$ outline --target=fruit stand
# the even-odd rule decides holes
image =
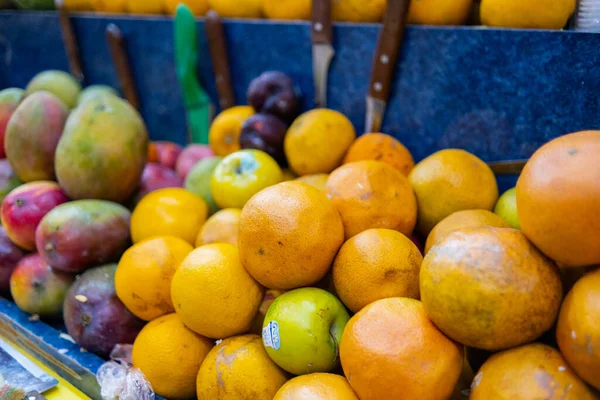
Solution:
[[[600,264],[600,256],[590,243],[600,237],[599,213],[600,136],[594,131],[558,138],[569,133],[600,129],[599,33],[570,30],[510,29],[500,27],[407,25],[402,41],[379,136],[366,135],[367,96],[382,23],[337,22],[332,28],[334,56],[328,72],[326,110],[316,107],[310,22],[225,18],[222,29],[236,108],[222,109],[206,18],[197,18],[198,81],[208,94],[216,115],[204,144],[194,143],[186,91],[181,89],[175,22],[172,16],[74,13],[70,15],[84,78],[82,86],[106,85],[127,93],[107,35],[108,25],[119,29],[140,108],[106,93],[64,108],[64,99],[30,89],[40,71],[71,70],[58,13],[51,11],[0,10],[0,88],[28,88],[16,115],[45,111],[43,127],[7,121],[6,168],[27,184],[8,189],[2,204],[4,263],[20,260],[9,284],[13,294],[0,292],[0,339],[23,351],[58,381],[61,392],[46,392],[47,398],[175,398],[228,399],[226,390],[248,392],[259,379],[257,398],[288,399],[317,383],[328,389],[309,399],[384,399],[369,387],[368,373],[382,374],[382,389],[397,385],[381,366],[403,365],[403,356],[438,363],[439,371],[422,370],[424,381],[435,382],[435,395],[408,383],[406,398],[486,399],[498,383],[481,376],[501,371],[530,392],[512,392],[513,398],[538,399],[528,365],[512,368],[520,358],[561,372],[556,385],[568,399],[596,399],[600,378],[589,366],[600,366],[600,351],[591,349],[600,334],[582,320],[597,311],[582,293],[600,293],[600,284],[592,266]],[[45,314],[28,291],[44,285],[63,293],[59,311]],[[24,138],[28,135],[43,143],[56,136],[50,159],[34,166],[16,148],[43,153]],[[298,107],[266,106],[271,86],[297,95]],[[309,337],[328,339],[308,345],[293,317],[331,321],[324,330],[315,322]],[[395,345],[395,338],[418,330],[425,344]],[[115,392],[106,375],[123,373],[119,384],[139,392]],[[576,330],[586,331],[589,357],[580,353]],[[575,228],[560,220],[555,235],[549,221],[568,212]],[[181,379],[177,374],[194,376],[175,388],[160,382]],[[44,205],[21,215],[19,209],[28,202]],[[385,344],[387,350],[361,345],[365,339]],[[378,366],[361,376],[362,362]],[[102,335],[108,326],[117,343]],[[382,326],[378,337],[367,325]],[[106,319],[94,326],[96,314]],[[275,78],[264,71],[284,72]]]

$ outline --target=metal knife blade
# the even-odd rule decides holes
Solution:
[[[328,74],[331,61],[335,54],[333,46],[333,28],[331,16],[331,0],[313,0],[312,21],[311,27],[312,35],[312,45],[313,71],[315,90],[315,103],[318,108],[326,107],[327,103],[327,90]]]
[[[488,164],[494,173],[498,175],[509,175],[520,174],[528,161],[527,159],[520,159],[518,160],[510,160],[493,162],[489,162]]]
[[[54,378],[44,372],[44,371],[14,349],[6,342],[0,338],[0,376],[4,383],[12,387],[19,388],[25,392],[36,391],[42,393],[58,385],[58,381]]]
[[[380,131],[390,93],[392,77],[402,43],[410,0],[388,0],[383,24],[379,36],[373,64],[369,90],[366,101],[367,115],[366,113],[365,128],[365,132],[378,132]]]
[[[235,98],[231,78],[230,67],[223,25],[220,17],[216,11],[212,10],[207,13],[205,26],[209,46],[219,99],[219,103],[222,110],[235,106]]]

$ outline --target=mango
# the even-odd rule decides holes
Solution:
[[[113,88],[109,86],[105,85],[92,85],[82,90],[78,98],[77,104],[79,105],[85,102],[96,99],[101,98],[104,96],[119,96],[117,91]]]
[[[16,88],[11,88],[0,91],[0,158],[6,158],[4,147],[6,127],[10,118],[24,97],[26,91]]]
[[[40,181],[25,184],[15,189],[8,194],[2,203],[0,214],[2,224],[6,230],[7,234],[12,241],[19,246],[27,250],[33,250],[36,248],[35,237],[35,232],[38,225],[44,216],[55,207],[70,200],[56,183],[47,181]]]
[[[129,246],[129,234],[131,213],[126,208],[119,204],[101,200],[80,200],[63,204],[51,210],[41,221],[36,231],[36,244],[42,258],[56,269],[68,272],[79,273],[90,267],[117,261]]]
[[[68,110],[57,97],[48,92],[36,92],[26,98],[16,109],[8,122],[5,139],[5,147],[6,155],[13,168],[21,180],[28,182],[43,180],[54,180],[55,176],[54,165],[56,148],[63,131],[68,114]]]
[[[102,357],[107,357],[117,344],[132,344],[145,323],[130,313],[117,296],[114,281],[117,264],[109,264],[104,266],[90,269],[84,272],[68,291],[64,304],[64,321],[69,335],[82,347]]]
[[[124,202],[132,195],[137,187],[145,165],[148,151],[148,135],[143,121],[138,112],[128,102],[113,96],[104,97],[85,102],[75,109],[68,118],[64,131],[57,148],[55,167],[59,184],[72,199],[98,199],[119,202]]]
[[[26,88],[27,96],[39,91],[47,91],[53,94],[57,97],[70,109],[74,108],[77,104],[78,97],[81,91],[81,87],[74,77],[66,72],[57,70],[49,70],[37,74],[29,83]]]
[[[12,168],[9,161],[3,158],[0,162],[0,205],[6,196],[13,190],[17,187],[23,184],[23,183],[18,177]]]
[[[54,270],[36,253],[25,257],[18,263],[10,279],[10,289],[14,300],[17,305],[22,311],[48,318],[53,318],[60,317],[63,308],[63,304],[67,291],[74,280],[74,275]]]
[[[17,264],[25,255],[24,251],[22,250],[11,241],[4,228],[0,226],[0,295],[6,295],[10,290],[10,277]]]

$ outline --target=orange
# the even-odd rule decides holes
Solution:
[[[196,249],[181,263],[172,280],[171,289],[172,301],[178,314],[187,327],[204,336],[217,339],[224,338],[243,333],[249,330],[263,298],[264,290],[248,273],[241,264],[237,248],[233,245],[221,243],[206,245]]]
[[[367,1],[361,0],[332,0],[332,16],[335,21],[356,22],[378,22],[382,20],[386,5],[386,0],[371,0]]]
[[[337,111],[326,109],[315,109],[300,115],[289,128],[284,141],[284,149],[291,169],[299,175],[306,175],[331,172],[341,164],[346,152],[356,137],[355,129],[349,119]]]
[[[329,176],[328,174],[315,174],[313,175],[307,175],[297,178],[296,177],[296,181],[303,182],[312,186],[322,191],[322,192],[326,192],[326,186],[327,180]]]
[[[209,0],[210,8],[216,11],[222,18],[261,18],[262,14],[263,0]]]
[[[600,264],[600,217],[600,168],[600,131],[584,131],[563,136],[548,143],[537,150],[526,165],[517,183],[517,208],[522,230],[535,245],[551,258],[567,267],[586,266]]]
[[[153,142],[149,142],[148,148],[147,161],[149,163],[157,163],[159,162],[158,151],[156,146]]]
[[[189,243],[194,244],[199,231],[207,217],[208,209],[206,204],[202,198],[182,188],[168,188],[155,191],[143,197],[134,210],[131,219],[131,234],[133,242],[137,243],[145,239],[158,236],[173,236],[181,238]]]
[[[127,12],[134,14],[163,14],[165,10],[164,9],[163,0],[127,0],[126,4]]]
[[[393,137],[389,135],[381,133],[368,133],[358,138],[349,149],[344,160],[344,164],[364,160],[375,160],[383,162],[395,168],[407,176],[415,165],[412,155],[408,149],[400,142]]]
[[[425,254],[438,242],[450,233],[463,228],[472,228],[484,226],[488,226],[502,228],[510,228],[510,224],[502,218],[487,210],[466,210],[456,212],[447,217],[437,224],[427,237],[425,248]]]
[[[195,397],[195,388],[196,378],[201,364],[213,346],[213,341],[198,335],[187,329],[176,314],[169,314],[156,319],[147,324],[138,335],[133,345],[132,354],[133,366],[140,369],[158,395],[171,399],[186,399]]]
[[[85,12],[94,10],[92,0],[64,0],[64,8],[69,11],[74,12]]]
[[[218,114],[213,121],[209,131],[209,143],[215,155],[223,157],[235,152],[241,150],[240,141],[241,130],[244,122],[255,113],[254,109],[249,106],[236,106],[225,110]]]
[[[326,373],[315,373],[296,377],[285,383],[276,394],[273,400],[359,400],[346,379],[342,376]]]
[[[370,229],[351,238],[341,248],[335,260],[333,268],[333,279],[337,295],[351,311],[357,312],[365,306],[379,299],[394,297],[402,297],[419,298],[419,272],[423,258],[417,246],[407,237],[396,231],[385,229]]]
[[[115,276],[115,286],[117,295],[130,312],[139,318],[149,321],[168,313],[174,312],[170,291],[172,278],[180,264],[194,248],[189,243],[179,238],[166,236],[148,239],[132,246],[124,253],[119,262]]]
[[[203,245],[215,243],[229,243],[237,246],[239,226],[239,221],[241,213],[240,209],[229,208],[219,211],[209,218],[200,230],[196,240],[196,247],[199,247]]]
[[[269,358],[263,346],[261,338],[256,335],[244,335],[226,339],[211,350],[202,365],[197,377],[197,396],[199,400],[272,400],[278,390],[287,380],[286,374]]]
[[[410,5],[407,22],[411,24],[438,25],[462,25],[466,23],[470,15],[473,4],[473,0],[455,0],[451,1],[443,0],[413,0]]]
[[[312,0],[264,0],[263,8],[263,12],[266,18],[284,20],[310,20],[312,15]]]
[[[369,160],[346,164],[331,173],[327,182],[327,194],[341,215],[344,225],[346,239],[368,229],[377,228],[383,228],[396,230],[408,236],[412,234],[416,223],[417,213],[417,203],[412,189],[407,177],[397,170],[382,162]]]
[[[448,235],[434,246],[425,257],[421,267],[420,280],[421,299],[431,319],[449,337],[468,346],[491,351],[495,351],[517,346],[535,340],[553,326],[562,298],[562,284],[558,268],[531,244],[520,231],[506,228],[478,227],[459,230]]]
[[[418,300],[403,298],[391,298],[377,301],[367,306],[350,319],[343,334],[340,349],[341,361],[345,375],[358,396],[362,400],[403,399],[440,400],[449,398],[460,376],[463,363],[463,348],[442,334],[428,318],[422,305]]]
[[[188,6],[194,15],[198,17],[205,15],[209,9],[208,0],[166,0],[164,5],[165,9],[168,14],[174,15],[179,4],[184,4]]]
[[[264,286],[271,289],[288,290],[312,285],[322,279],[328,271],[344,239],[343,225],[339,213],[323,193],[317,189],[304,183],[292,181],[281,183],[263,190],[253,197],[244,207],[241,215],[238,247],[243,265],[254,278]]]
[[[565,27],[569,18],[574,12],[577,0],[482,0],[480,10],[481,20],[484,25],[500,27],[521,28],[554,29],[561,29]]]
[[[529,400],[533,399],[556,400],[592,400],[596,398],[579,378],[574,374],[558,351],[546,345],[536,343],[497,353],[486,361],[474,379],[471,390],[470,400]]]
[[[94,8],[95,12],[116,13],[125,13],[127,6],[127,0],[93,0]],[[152,162],[149,158],[149,162]]]
[[[437,152],[418,163],[409,176],[410,181],[416,194],[418,205],[418,230],[423,235],[428,235],[435,225],[448,216],[457,211],[477,209],[493,210],[498,198],[498,189],[496,179],[492,171],[487,164],[472,154],[462,150],[454,149],[448,149]]]
[[[578,281],[567,295],[562,305],[558,320],[556,332],[558,345],[566,360],[579,376],[595,388],[600,389],[600,348],[598,344],[600,340],[600,300],[600,269],[586,275]]]

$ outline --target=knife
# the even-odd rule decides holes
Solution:
[[[55,4],[58,12],[59,21],[63,40],[71,73],[80,84],[83,84],[84,80],[84,76],[82,66],[80,59],[79,50],[76,37],[69,15],[64,6],[64,0],[55,0]]]
[[[208,144],[208,134],[211,116],[211,102],[209,97],[198,81],[196,71],[198,60],[198,42],[196,22],[190,9],[184,4],[178,4],[176,11],[174,23],[175,55],[176,71],[184,97],[184,102],[186,110],[191,143]]]
[[[520,159],[518,160],[508,160],[504,161],[492,162],[488,163],[493,172],[498,175],[509,175],[520,174],[528,161],[527,159]]]
[[[335,54],[333,46],[333,28],[331,14],[331,0],[313,0],[312,9],[312,23],[311,27],[312,35],[312,45],[313,71],[315,90],[315,104],[317,108],[321,108],[326,107],[327,101],[327,81],[330,63]]]
[[[138,110],[140,109],[140,104],[138,94],[136,89],[132,71],[125,49],[125,41],[119,27],[111,23],[106,27],[106,38],[116,70],[125,99],[134,107]]]
[[[207,13],[206,26],[205,26],[209,46],[219,99],[219,103],[222,111],[235,105],[235,98],[231,79],[230,66],[228,56],[224,30],[222,22],[218,13],[212,10]]]
[[[58,380],[45,373],[44,371],[13,348],[9,343],[0,338],[0,377],[4,385],[23,390],[24,392],[35,391],[42,393],[58,385]]]
[[[367,133],[380,131],[390,93],[391,81],[401,45],[404,33],[408,9],[410,4],[410,0],[388,0],[383,25],[379,35],[376,52],[374,58],[369,90],[366,100],[366,114],[365,129]]]

